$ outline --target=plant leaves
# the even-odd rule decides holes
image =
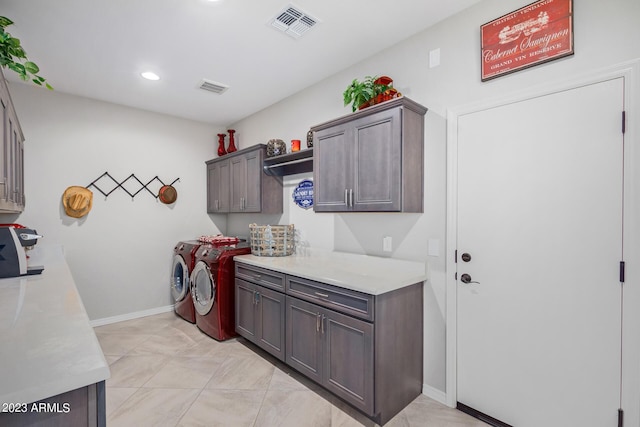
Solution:
[[[4,17],[5,16],[0,16],[0,26],[4,28],[5,27],[13,24],[13,21],[8,18]]]
[[[26,71],[32,74],[35,74],[39,72],[39,68],[34,62],[28,61],[24,63],[24,68],[25,66]]]

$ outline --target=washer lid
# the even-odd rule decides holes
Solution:
[[[211,273],[209,266],[204,261],[198,261],[191,275],[191,294],[196,312],[201,315],[205,315],[209,313],[214,305],[216,292],[216,284]]]
[[[170,281],[170,285],[172,296],[175,302],[183,301],[189,289],[190,284],[189,279],[189,270],[183,257],[179,255],[175,255],[173,258],[171,278]]]

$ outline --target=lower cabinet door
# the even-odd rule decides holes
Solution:
[[[374,371],[373,324],[328,310],[321,314],[321,330],[324,343],[324,378],[323,385],[329,390],[369,415],[374,415]]]
[[[286,363],[318,383],[322,383],[322,353],[320,324],[321,322],[321,312],[323,309],[315,305],[287,296],[286,299],[286,326],[287,332]]]
[[[252,342],[257,343],[258,339],[256,325],[257,327],[256,292],[256,285],[245,281],[241,279],[235,279],[235,316],[236,332],[240,335]]]
[[[257,336],[258,340],[256,344],[282,361],[285,361],[285,295],[281,293],[260,286],[256,286],[258,294],[257,303]]]

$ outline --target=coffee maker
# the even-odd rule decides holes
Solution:
[[[37,233],[36,230],[27,228],[19,224],[0,224],[0,278],[14,277],[27,275],[40,274],[43,270],[43,266],[28,266],[26,251],[32,248],[42,236]]]

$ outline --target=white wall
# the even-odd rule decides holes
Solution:
[[[170,306],[172,302],[168,286],[173,246],[179,241],[217,232],[226,226],[224,216],[216,218],[217,227],[206,213],[206,173],[204,161],[216,156],[216,130],[209,125],[73,96],[18,83],[11,85],[10,90],[25,137],[25,175],[26,209],[19,217],[3,215],[2,221],[12,220],[34,228],[44,236],[39,245],[58,243],[64,246],[69,266],[90,318],[101,319]],[[181,180],[174,185],[178,193],[177,202],[171,205],[162,204],[144,190],[133,199],[119,189],[106,198],[92,187],[94,198],[92,212],[80,219],[69,218],[62,209],[61,197],[66,187],[74,185],[86,186],[106,171],[120,181],[133,173],[145,183],[157,175],[167,184],[177,178]],[[103,189],[113,189],[113,184],[106,180]],[[140,186],[136,183],[127,189],[134,193]],[[150,187],[156,193],[160,185],[156,182]]]
[[[257,142],[277,137],[286,140],[303,139],[310,126],[349,113],[351,108],[342,106],[341,93],[353,78],[362,78],[366,75],[390,75],[394,80],[394,84],[402,93],[429,108],[425,120],[425,191],[424,214],[316,214],[305,226],[326,227],[327,231],[333,230],[333,245],[336,250],[381,255],[382,236],[392,236],[394,245],[392,257],[428,261],[430,278],[425,290],[424,354],[425,358],[424,383],[436,394],[445,389],[445,256],[450,256],[445,247],[446,222],[446,111],[450,108],[502,97],[530,87],[568,79],[590,71],[640,57],[640,45],[632,41],[640,40],[640,28],[635,21],[640,17],[640,3],[636,0],[616,0],[605,2],[589,0],[574,3],[575,55],[484,83],[480,82],[480,25],[527,4],[529,0],[505,3],[497,0],[484,0],[477,5],[421,33],[234,125],[239,133],[250,134]],[[428,66],[429,51],[438,47],[441,53],[441,66],[434,68]],[[429,239],[438,242],[441,250],[440,256],[426,256]],[[324,240],[310,240],[311,246],[326,244]],[[290,198],[290,192],[285,191],[285,199]]]

